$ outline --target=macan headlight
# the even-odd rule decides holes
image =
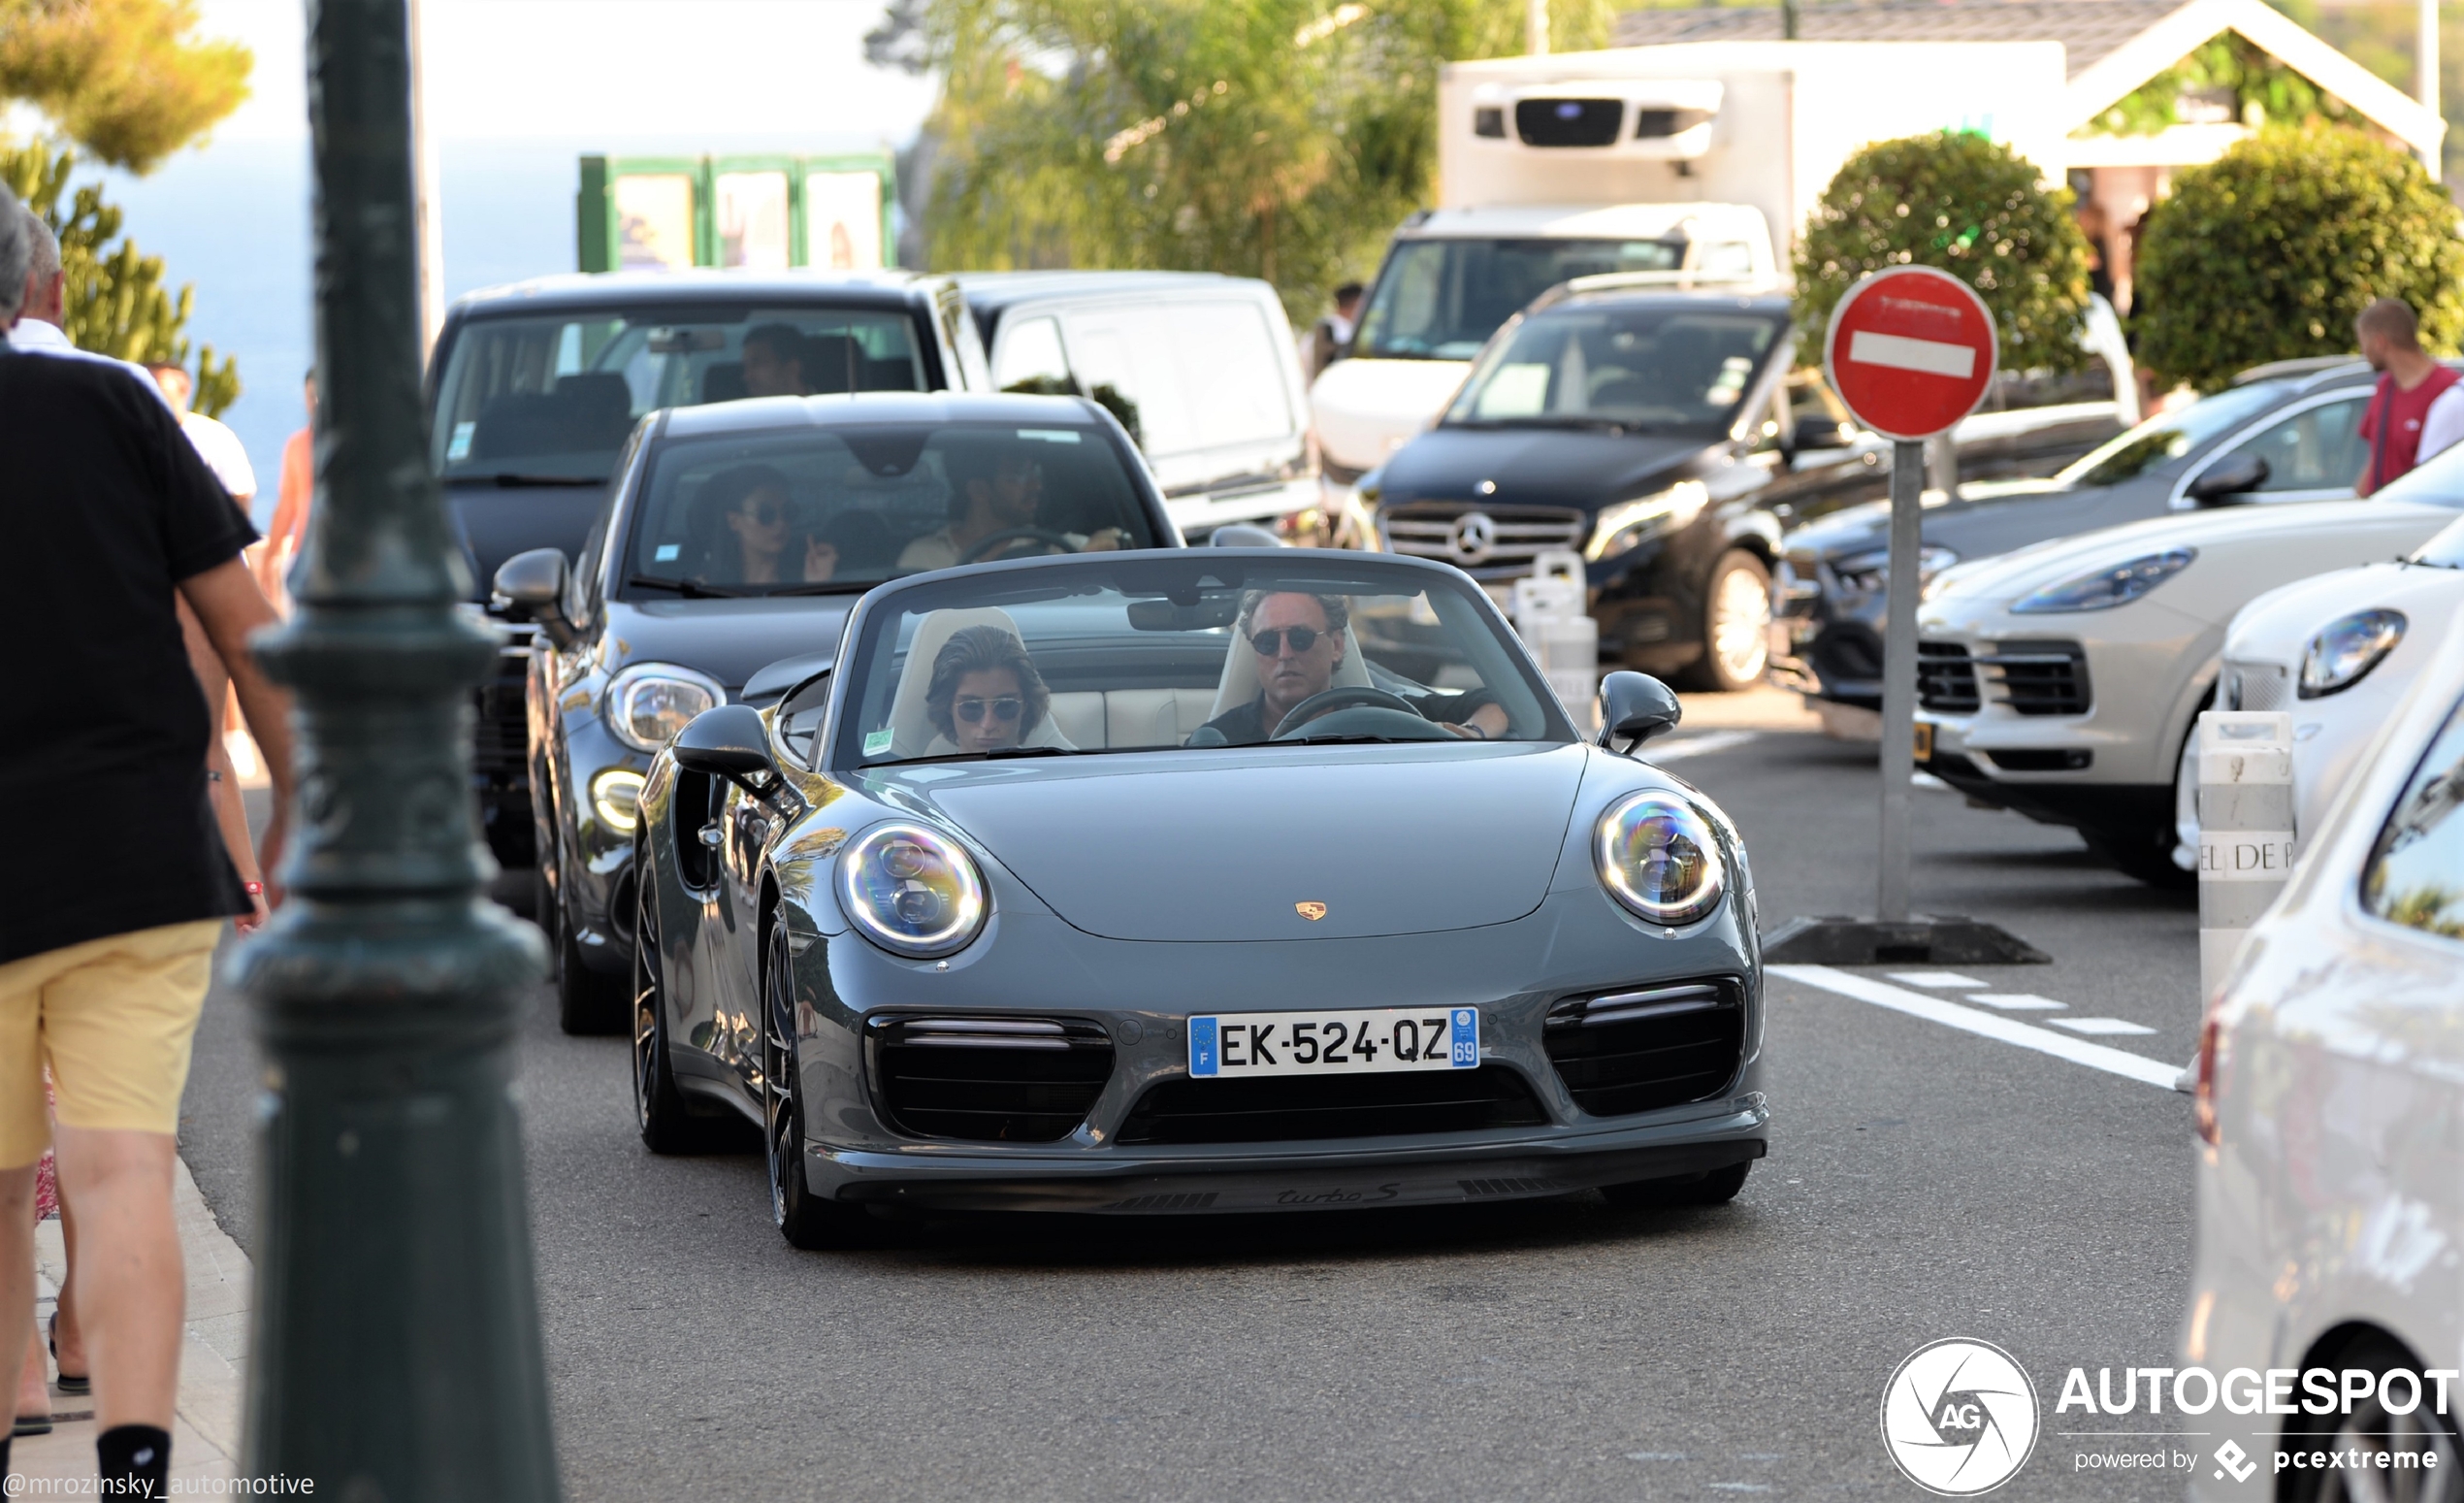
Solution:
[[[2111,609],[2142,598],[2189,566],[2196,557],[2196,549],[2183,547],[2138,557],[2117,565],[2100,569],[2035,590],[2009,606],[2013,613],[2064,613]]]
[[[894,824],[876,827],[845,849],[838,860],[839,898],[849,918],[869,940],[897,955],[919,960],[945,956],[963,948],[980,933],[989,907],[979,868],[962,847],[946,836],[917,825]]]
[[[1709,821],[1690,802],[1671,793],[1647,791],[1623,798],[1601,817],[1595,834],[1595,862],[1601,880],[1620,904],[1646,922],[1673,928],[1702,918],[1716,907],[1726,889],[1727,873],[1719,843]]]
[[[617,740],[637,751],[656,754],[694,717],[725,702],[725,690],[702,673],[672,665],[650,663],[631,666],[614,676],[604,695],[604,719]]]
[[[2336,694],[2359,682],[2401,642],[2408,621],[2401,612],[2383,608],[2350,614],[2330,623],[2312,637],[2306,647],[2300,668],[2297,697],[2306,701]]]

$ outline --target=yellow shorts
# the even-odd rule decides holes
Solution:
[[[51,1067],[58,1121],[80,1128],[175,1133],[193,1038],[223,921],[210,920],[167,926],[98,939],[0,964],[0,1169],[35,1163],[50,1138],[41,1073],[45,1062]]]

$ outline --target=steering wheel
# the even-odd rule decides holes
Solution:
[[[969,564],[982,560],[987,554],[1011,543],[1026,540],[1034,540],[1049,544],[1054,551],[1071,552],[1082,551],[1068,537],[1060,533],[1033,527],[1019,527],[997,532],[978,540],[961,552],[958,563]]]
[[[1303,701],[1287,712],[1270,737],[1275,740],[1294,738],[1308,723],[1334,711],[1359,706],[1371,706],[1408,714],[1423,725],[1430,724],[1406,701],[1392,693],[1367,686],[1346,686],[1329,689]]]

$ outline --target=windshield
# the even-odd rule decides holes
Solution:
[[[1472,359],[1501,325],[1549,288],[1573,278],[1611,273],[1677,271],[1683,260],[1685,242],[1643,240],[1409,240],[1396,245],[1383,266],[1361,319],[1352,351],[1356,357],[1464,360]]]
[[[1444,419],[1447,425],[1608,426],[1658,431],[1717,433],[1731,426],[1741,398],[1783,341],[1786,316],[1702,306],[1627,307],[1575,302],[1535,314],[1481,358]]]
[[[966,423],[809,427],[682,440],[661,444],[652,455],[627,544],[622,592],[632,598],[858,590],[894,575],[987,559],[1069,551],[1153,547],[1156,543],[1124,452],[1073,403],[1058,403],[1050,426]]]
[[[2292,394],[2294,382],[2259,381],[2203,398],[2180,409],[2157,414],[2109,441],[2058,473],[2056,480],[2072,486],[2103,486],[2121,483],[2163,463],[2178,459],[2245,421],[2264,412]]]
[[[866,618],[860,641],[848,657],[833,768],[931,760],[1047,756],[1319,741],[1568,740],[1572,733],[1517,646],[1460,577],[1322,555],[1274,563],[1186,553],[1075,562],[1047,569],[976,572],[907,592]]]
[[[475,318],[460,328],[441,380],[432,429],[435,465],[447,480],[507,476],[549,481],[605,481],[635,420],[650,410],[762,396],[931,388],[908,315],[898,311],[717,307],[702,309],[580,312],[555,316]]]

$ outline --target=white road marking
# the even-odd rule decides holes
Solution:
[[[1973,374],[1977,352],[1972,346],[1887,334],[1861,329],[1853,332],[1847,359],[1854,362],[1966,379]]]
[[[1911,773],[1911,786],[1932,791],[1953,792],[1951,786],[1935,775],[1921,770]]]
[[[1991,984],[1957,972],[1945,970],[1892,972],[1892,980],[1907,985],[1936,989],[1980,989]]]
[[[2171,1092],[2180,1067],[1912,991],[1830,966],[1786,964],[1767,967],[1772,975],[2138,1081]]]
[[[2048,1024],[2083,1034],[2114,1036],[2126,1035],[2147,1035],[2156,1032],[2154,1029],[2122,1020],[2109,1018],[2048,1019]]]
[[[1758,738],[1760,733],[1752,731],[1729,730],[1685,736],[1649,748],[1642,753],[1642,760],[1651,763],[1668,762],[1725,750],[1748,743]]]
[[[1977,993],[1962,999],[2005,1011],[2041,1010],[2062,1010],[2067,1004],[2033,994],[2008,994]]]

